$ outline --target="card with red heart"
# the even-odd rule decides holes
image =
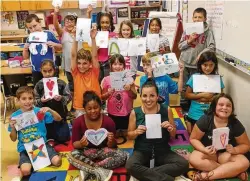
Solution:
[[[57,77],[52,77],[48,78],[43,78],[44,89],[44,93],[45,99],[51,98],[55,98],[53,97],[60,94],[59,93],[57,81]]]
[[[227,144],[228,144],[229,138],[229,128],[227,127],[221,127],[223,128],[218,128],[213,130],[212,143],[213,146],[218,150],[225,149]]]

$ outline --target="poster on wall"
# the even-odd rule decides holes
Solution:
[[[117,24],[117,9],[115,8],[111,8],[108,10],[112,13],[113,19],[113,24]]]
[[[207,0],[205,3],[205,8],[207,12],[207,21],[210,26],[212,29],[215,37],[219,39],[222,39],[223,25],[223,21],[224,5],[224,1],[222,0]]]
[[[17,11],[16,14],[17,14],[17,18],[18,28],[21,29],[25,29],[25,21],[27,17],[29,14],[29,12],[27,11]]]

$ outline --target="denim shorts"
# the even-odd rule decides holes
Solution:
[[[24,151],[20,152],[20,153],[19,168],[22,164],[27,163],[31,164],[31,162],[28,155],[26,151]],[[46,147],[48,152],[49,158],[51,161],[53,157],[59,154],[53,149],[55,148],[51,147],[48,143],[46,143]]]

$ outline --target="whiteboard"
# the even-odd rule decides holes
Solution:
[[[215,31],[216,48],[240,60],[250,64],[250,36],[248,35],[250,31],[250,1],[241,1],[235,0],[233,1],[223,0],[223,11],[222,30],[221,34],[217,34],[218,31]],[[196,8],[201,7],[205,8],[206,1],[188,1],[188,16],[189,22],[192,22],[192,18],[193,12]],[[215,3],[222,0],[217,0]]]

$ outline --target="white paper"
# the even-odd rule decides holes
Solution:
[[[44,89],[44,93],[45,99],[52,98],[57,95],[59,95],[58,85],[57,81],[57,77],[52,77],[50,78],[43,78]]]
[[[88,7],[88,5],[92,5],[93,8],[96,8],[97,6],[97,0],[79,0],[79,9],[84,9]]]
[[[146,114],[145,117],[146,127],[147,129],[146,134],[146,138],[149,139],[162,138],[162,134],[161,119],[161,115],[159,114]]]
[[[88,140],[93,144],[97,146],[101,144],[106,138],[108,134],[108,132],[105,128],[101,128],[97,130],[89,129],[85,131],[85,135]]]
[[[130,71],[126,70],[125,71],[117,72],[110,72],[111,88],[113,88],[117,91],[125,90],[124,89],[124,85],[129,84],[130,84],[134,81],[133,80],[130,76]]]
[[[83,18],[78,18],[77,20],[76,35],[76,41],[82,41],[89,42],[90,38],[91,23],[91,19]]]
[[[189,35],[194,34],[192,33],[200,34],[204,33],[204,23],[202,22],[195,22],[193,23],[186,23],[185,26],[186,34]]]
[[[63,0],[52,0],[52,3],[53,7],[61,7],[63,3]]]
[[[47,36],[48,34],[44,32],[32,32],[34,33],[30,33],[29,38],[28,37],[29,42],[33,42],[46,43],[48,38]]]
[[[134,38],[129,40],[129,43],[128,56],[132,56],[145,55],[146,53],[146,37],[142,37],[140,38]]]
[[[11,120],[16,120],[16,124],[14,125],[17,131],[21,130],[22,129],[32,125],[35,124],[39,123],[38,119],[34,111],[27,111],[29,112],[25,112],[17,116],[11,118]]]
[[[230,131],[228,127],[224,127],[222,128],[218,128],[213,130],[212,143],[213,146],[218,150],[225,149],[228,144],[229,138],[229,131]]]
[[[150,51],[151,52],[159,51],[159,34],[147,34],[147,47]]]
[[[126,56],[128,55],[128,51],[130,44],[130,39],[122,38],[118,38],[118,41],[117,41],[120,52],[121,55]]]
[[[108,48],[108,46],[109,32],[107,31],[98,31],[97,35],[96,36],[96,45],[100,48]]]
[[[47,150],[46,145],[43,138],[41,138],[39,139],[29,143],[25,143],[24,145],[29,157],[31,161],[31,163],[35,171],[41,169],[50,165],[51,163],[48,155],[48,151]]]
[[[202,92],[217,93],[221,93],[221,82],[220,75],[193,75],[193,92]]]
[[[179,63],[175,54],[176,53],[169,53],[167,54],[155,56],[150,58],[153,70],[153,73],[155,77],[159,77],[164,75],[174,73],[179,71]]]

